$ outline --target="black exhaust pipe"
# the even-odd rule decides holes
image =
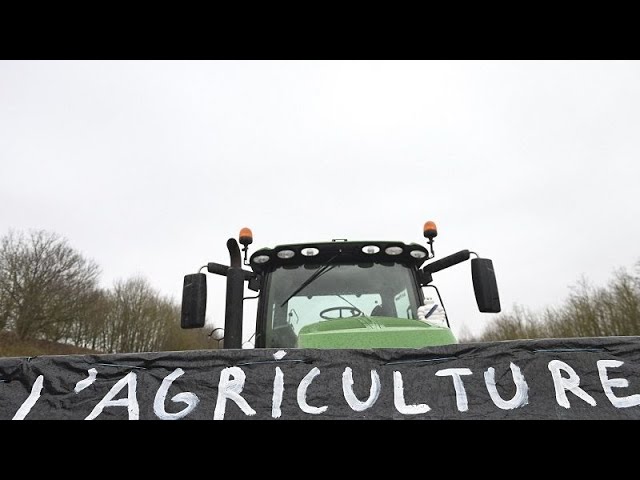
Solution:
[[[226,304],[225,311],[225,320],[224,349],[242,349],[243,303],[245,274],[242,269],[239,245],[235,239],[231,238],[227,242],[227,246],[230,256],[230,266],[226,273],[227,279]]]

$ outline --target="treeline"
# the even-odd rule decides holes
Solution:
[[[560,307],[548,307],[540,312],[533,312],[523,307],[515,307],[512,312],[499,315],[485,330],[479,338],[465,339],[465,341],[495,341],[517,339],[586,337],[640,335],[640,261],[636,266],[635,276],[624,269],[616,271],[610,283],[603,287],[592,286],[587,280],[582,280],[576,285],[567,300]]]
[[[20,232],[10,232],[0,240],[0,332],[8,332],[19,340],[44,340],[72,345],[101,352],[116,353],[217,348],[217,342],[209,337],[205,330],[181,330],[180,325],[180,306],[153,288],[145,278],[137,277],[119,281],[109,290],[99,287],[100,268],[96,263],[85,258],[70,246],[67,240],[57,234],[45,231],[32,231],[27,234]]]

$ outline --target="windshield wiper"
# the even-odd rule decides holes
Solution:
[[[282,308],[290,299],[301,291],[307,286],[319,277],[336,266],[336,264],[329,263],[334,260],[338,256],[340,252],[333,256],[327,263],[317,270],[306,280],[287,297],[280,305]]]

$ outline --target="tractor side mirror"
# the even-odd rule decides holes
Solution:
[[[473,258],[471,262],[472,280],[477,304],[480,312],[493,313],[497,313],[501,311],[500,301],[496,279],[492,261],[486,258]]]
[[[183,290],[181,316],[181,325],[182,329],[201,328],[205,326],[205,318],[207,295],[206,275],[203,273],[185,275],[184,279]]]

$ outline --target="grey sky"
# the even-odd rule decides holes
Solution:
[[[144,275],[161,291],[179,301],[183,275],[208,261],[228,262],[225,241],[245,225],[253,229],[256,247],[336,238],[423,241],[422,224],[432,218],[439,226],[435,247],[438,258],[466,247],[494,260],[504,311],[518,303],[535,309],[560,303],[582,274],[596,284],[604,284],[616,267],[632,267],[640,258],[638,183],[640,172],[640,62],[354,62],[249,62],[125,61],[25,62],[0,61],[0,236],[11,229],[47,228],[66,236],[72,245],[102,265],[104,286],[136,274]],[[491,316],[476,311],[468,264],[455,267],[436,276],[455,331],[480,332]],[[218,326],[223,323],[224,280],[210,276],[210,316]]]

